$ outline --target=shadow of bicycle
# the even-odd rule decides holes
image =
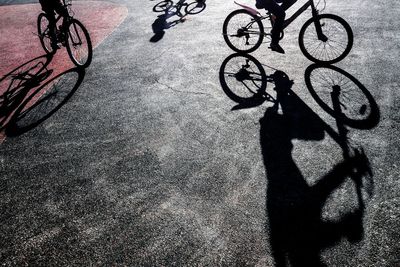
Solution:
[[[51,78],[54,70],[48,67],[53,57],[50,55],[43,55],[26,62],[5,75],[0,80],[0,131],[7,136],[16,136],[24,133],[34,128],[47,119],[64,105],[78,88],[82,82],[86,71],[82,68],[71,68]]]
[[[372,168],[363,147],[349,140],[349,127],[364,130],[374,128],[379,122],[379,108],[371,94],[357,79],[339,68],[332,66],[311,65],[306,72],[306,84],[316,100],[336,121],[336,128],[332,127],[315,112],[292,90],[293,82],[283,71],[273,69],[271,74],[267,74],[261,63],[252,56],[244,54],[232,54],[222,64],[219,74],[222,88],[229,98],[238,104],[233,109],[257,107],[265,102],[270,104],[260,122],[260,143],[266,174],[267,185],[266,190],[266,210],[267,220],[265,226],[268,233],[271,250],[276,266],[326,266],[321,256],[323,250],[338,245],[344,238],[351,244],[359,243],[364,238],[364,228],[363,221],[366,203],[372,197],[374,185]],[[326,135],[332,138],[342,151],[342,158],[327,171],[318,176],[316,182],[309,184],[310,178],[303,174],[311,172],[301,170],[295,157],[293,140],[318,142],[324,140]],[[342,205],[339,199],[335,199],[335,191],[341,191],[341,197],[346,196],[348,204]],[[333,216],[325,211],[340,209],[339,216]],[[306,157],[313,158],[311,153],[302,156],[302,161]],[[322,155],[328,157],[329,151]]]
[[[186,4],[186,0],[179,0],[176,4],[171,0],[165,0],[160,2],[153,7],[153,12],[160,13],[164,13],[157,16],[157,19],[152,23],[152,28],[154,35],[150,40],[150,42],[157,42],[162,39],[164,35],[166,30],[186,21],[186,17],[189,15],[195,15],[200,13],[205,10],[206,6],[205,0],[196,0]]]

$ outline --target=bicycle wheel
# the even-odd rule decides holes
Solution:
[[[194,2],[193,2],[189,4],[185,7],[185,13],[188,14],[193,15],[201,13],[206,7],[205,1],[201,1],[199,0]]]
[[[330,65],[322,66],[324,65],[313,64],[306,69],[305,74],[305,82],[311,94],[317,103],[330,115],[351,127],[361,129],[370,129],[377,125],[380,116],[378,106],[373,97],[365,87],[354,77],[340,68]]]
[[[92,45],[89,34],[85,27],[84,27],[82,23],[75,19],[72,19],[68,24],[68,30],[67,28],[68,35],[66,45],[68,53],[71,59],[76,66],[81,67],[86,67],[90,65],[92,58],[93,51],[92,50]]]
[[[263,40],[264,36],[264,28],[260,18],[253,15],[249,12],[243,9],[234,11],[228,15],[224,22],[223,27],[223,36],[228,46],[233,50],[240,53],[249,53],[255,51],[261,44]]]
[[[299,45],[302,52],[308,59],[314,62],[330,64],[338,62],[347,56],[351,49],[353,44],[353,33],[348,23],[340,17],[332,14],[323,14],[316,17],[320,22],[323,35],[326,36],[327,40],[319,40],[315,27],[311,26],[314,22],[314,18],[309,19],[301,28],[299,36]]]
[[[38,17],[37,24],[38,34],[40,41],[41,44],[43,48],[47,54],[50,54],[54,52],[54,50],[51,45],[52,41],[51,42],[51,37],[49,31],[49,20],[46,14],[45,13],[41,13]]]
[[[172,7],[173,3],[173,2],[169,0],[164,0],[166,1],[163,1],[157,4],[153,7],[153,12],[164,12],[168,10]]]
[[[253,57],[247,54],[236,53],[231,55],[225,59],[221,66],[219,75],[221,85],[224,91],[229,98],[238,103],[242,103],[254,99],[261,99],[264,101],[263,97],[265,93],[267,85],[266,73],[260,62]]]

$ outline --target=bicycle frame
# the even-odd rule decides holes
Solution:
[[[71,21],[73,18],[67,7],[71,5],[72,4],[67,4],[65,0],[63,0],[64,6],[67,10],[68,16],[66,17],[64,17],[58,14],[55,21],[55,26],[62,18],[67,21],[62,23],[66,23],[67,26],[70,20]],[[63,30],[60,30],[64,32],[66,36],[64,37],[67,39],[69,38],[71,39],[73,44],[76,45],[82,44],[81,37],[77,33],[78,40],[74,40],[73,36],[70,33],[68,29],[62,29]],[[76,33],[77,31],[76,26],[74,24],[74,29]],[[66,27],[68,28],[68,26]],[[64,40],[66,41],[68,40]]]
[[[283,29],[287,28],[292,22],[311,6],[312,16],[314,18],[318,17],[318,10],[317,10],[313,0],[308,0],[305,4],[296,11],[292,16],[285,20],[283,25]],[[327,38],[322,32],[321,24],[320,24],[319,20],[315,19],[314,21],[318,38],[318,39],[322,41],[326,41],[328,39]],[[269,18],[270,18],[270,12],[268,12],[266,16],[260,16],[259,19],[262,20]],[[246,27],[251,25],[252,23],[251,21]]]
[[[313,17],[317,15],[318,13],[318,12],[315,7],[313,0],[309,0],[292,15],[292,16],[285,20],[283,29],[284,28],[285,28],[289,25],[298,17],[306,10],[311,6],[312,10],[312,13]]]
[[[316,29],[317,35],[319,40],[323,41],[327,41],[327,37],[322,33],[322,30],[321,25],[319,20],[315,19],[318,15],[318,10],[317,10],[313,0],[309,0],[292,15],[292,16],[285,20],[283,28],[284,29],[289,25],[299,16],[306,10],[311,6],[312,14],[313,19],[314,17],[314,22]]]
[[[187,5],[186,0],[178,0],[180,1],[175,4],[176,5],[171,6],[176,8],[176,15],[180,17],[184,17],[183,13],[182,15],[181,9],[183,6],[187,6],[188,4]]]
[[[336,119],[336,124],[338,129],[337,140],[338,144],[342,147],[343,153],[343,159],[348,160],[351,156],[351,148],[348,143],[346,138],[348,131],[342,122]],[[338,114],[343,114],[341,105],[339,97],[341,92],[340,86],[336,85],[332,87],[332,90],[330,94],[333,106],[333,110]],[[363,178],[360,173],[352,172],[350,176],[356,184],[356,190],[359,204],[362,209],[364,209],[364,202],[362,198],[361,185],[359,181]],[[372,173],[368,173],[371,175],[372,177]]]

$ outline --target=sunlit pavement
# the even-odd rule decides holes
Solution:
[[[328,1],[324,12],[339,15],[349,23],[354,33],[354,44],[349,56],[333,66],[317,66],[303,56],[298,45],[299,29],[310,16],[308,11],[287,28],[281,44],[287,52],[284,56],[269,51],[267,39],[251,57],[234,56],[222,38],[222,25],[227,15],[238,7],[233,2],[207,0],[201,12],[181,17],[160,12],[155,7],[160,1],[74,1],[75,15],[88,29],[95,47],[92,64],[85,70],[75,69],[63,47],[53,58],[46,57],[36,35],[36,21],[41,9],[36,2],[0,0],[0,117],[2,129],[0,135],[0,263],[5,266],[322,266],[400,266],[400,211],[399,148],[400,96],[398,75],[400,51],[400,7],[396,0],[382,1],[363,0],[349,1]],[[247,62],[261,66],[269,78],[278,70],[286,74],[266,82],[266,95],[241,104],[232,100],[232,92],[241,85],[235,79],[223,82],[226,73],[238,71]],[[343,90],[348,89],[347,108],[355,108],[359,117],[370,114],[357,122],[337,119],[324,103],[329,102],[331,95],[318,99],[313,92],[338,82]],[[15,83],[24,84],[17,74],[42,67],[42,75],[9,102],[5,96]],[[280,106],[274,106],[272,99],[280,100]],[[292,10],[304,2],[299,0]]]

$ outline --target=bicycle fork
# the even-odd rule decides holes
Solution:
[[[351,158],[351,149],[346,139],[348,131],[344,125],[339,120],[335,120],[337,125],[339,133],[339,139],[340,145],[343,150],[343,157],[346,161]],[[359,206],[363,210],[365,206],[362,196],[361,188],[362,184],[362,173],[355,169],[352,169],[350,176],[356,185],[356,190]],[[341,93],[341,87],[335,84],[332,88],[331,97],[333,108],[338,116],[343,115],[341,105],[339,98]]]
[[[77,29],[75,23],[71,24],[73,25],[73,30],[75,34],[72,34],[71,30],[68,30],[68,38],[72,39],[71,40],[72,45],[74,46],[81,45],[82,43],[82,41]]]
[[[322,29],[321,23],[319,19],[318,18],[318,12],[313,2],[311,2],[312,11],[312,15],[314,19],[314,23],[318,38],[320,41],[325,42],[329,39],[323,34]]]

